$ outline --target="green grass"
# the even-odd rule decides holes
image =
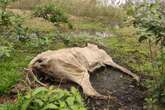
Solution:
[[[1,60],[0,63],[0,69],[1,67],[0,76],[1,80],[0,81],[0,94],[2,94],[8,92],[9,89],[15,84],[16,84],[16,82],[20,80],[23,75],[23,68],[27,66],[28,63],[32,57],[32,55],[31,54],[17,51],[13,52],[15,53],[12,53],[10,58],[6,58]]]
[[[33,10],[27,10],[13,9],[9,9],[9,10],[18,15],[22,17],[23,17],[24,20],[23,25],[23,26],[27,27],[32,30],[34,31],[43,32],[47,33],[55,31],[57,29],[54,25],[54,24],[48,21],[43,19],[43,18],[38,17],[34,17],[32,11]]]
[[[77,18],[76,20],[75,18],[73,22],[72,20],[73,27],[78,30],[96,31],[96,32],[99,31],[110,31],[110,26],[104,24],[100,22],[94,21],[89,20],[91,19],[81,18]],[[82,20],[82,19],[86,19],[87,20]]]
[[[17,110],[17,108],[16,104],[0,104],[0,110]]]
[[[137,72],[141,74],[147,74],[152,73],[152,66],[150,60],[148,56],[149,49],[148,49],[146,44],[141,44],[139,43],[137,38],[135,37],[133,38],[132,36],[131,38],[127,37],[121,38],[123,37],[118,37],[114,36],[116,37],[112,37],[104,39],[104,45],[109,48],[110,48],[111,51],[109,52],[112,57],[118,62],[126,66],[127,66],[132,69],[132,70]]]

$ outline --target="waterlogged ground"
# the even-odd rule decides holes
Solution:
[[[107,68],[102,68],[96,71],[95,71],[93,75],[91,75],[91,80],[92,84],[97,91],[103,94],[114,96],[118,99],[116,100],[100,100],[88,99],[87,102],[90,109],[91,110],[130,110],[142,110],[143,108],[143,106],[145,94],[144,88],[138,85],[129,77],[120,72],[109,67],[105,67]]]

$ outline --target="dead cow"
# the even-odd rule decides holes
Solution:
[[[112,59],[103,49],[99,49],[97,46],[97,45],[92,44],[88,44],[87,46],[83,48],[79,47],[75,47],[71,48],[57,50],[55,51],[51,51],[49,50],[38,55],[31,61],[29,65],[29,69],[34,70],[39,70],[46,74],[55,78],[61,78],[65,79],[70,80],[76,83],[82,87],[84,93],[89,96],[104,97],[101,95],[97,92],[95,90],[92,86],[89,79],[89,73],[91,73],[96,69],[101,67],[102,66],[108,65],[118,69],[127,74],[131,76],[138,81],[139,81],[139,77],[127,69],[115,63]]]

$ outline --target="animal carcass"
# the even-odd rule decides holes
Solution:
[[[41,71],[46,75],[53,76],[51,77],[57,78],[61,78],[65,79],[70,80],[76,83],[82,87],[83,91],[86,95],[91,96],[102,97],[102,95],[101,95],[97,92],[95,90],[92,86],[89,79],[90,73],[91,73],[96,69],[101,67],[102,66],[108,65],[118,69],[127,74],[131,76],[138,81],[139,81],[139,77],[127,69],[115,63],[112,59],[103,49],[100,49],[97,47],[98,46],[93,44],[89,44],[85,47],[81,48],[82,47],[77,47],[62,49],[53,51],[49,50],[38,55],[30,62],[29,67],[32,71],[37,70]]]

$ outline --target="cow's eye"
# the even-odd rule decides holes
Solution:
[[[40,63],[44,60],[41,59],[38,59],[37,62]]]

